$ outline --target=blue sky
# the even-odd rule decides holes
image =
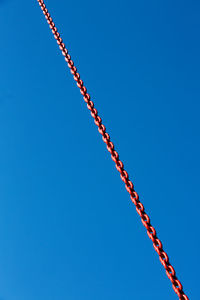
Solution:
[[[1,68],[0,77],[0,228],[0,300],[86,300],[120,300],[137,299],[172,300],[177,298],[139,219],[109,155],[93,122],[36,1],[1,0],[0,4],[1,48],[0,64]],[[199,140],[200,78],[200,42],[199,38],[200,22],[200,1],[104,1],[58,1],[48,0],[46,3],[60,32],[108,130],[124,164],[169,256],[190,299],[198,300],[199,250],[199,193],[200,144]]]

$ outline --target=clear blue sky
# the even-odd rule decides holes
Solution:
[[[136,299],[173,300],[177,298],[125,189],[67,67],[36,0],[30,1],[0,0],[1,53],[0,62],[0,239],[0,300],[123,300]],[[105,124],[148,213],[187,293],[192,300],[199,299],[199,205],[200,192],[199,188],[200,150],[199,132],[200,88],[200,38],[200,1],[135,1],[119,0],[83,1],[47,0],[46,3]]]

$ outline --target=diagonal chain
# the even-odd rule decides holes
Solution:
[[[158,253],[160,261],[166,271],[166,273],[172,284],[173,288],[175,292],[178,296],[180,300],[189,300],[189,299],[184,292],[181,283],[178,279],[176,275],[175,271],[172,265],[170,264],[168,256],[164,250],[162,244],[160,240],[157,236],[155,228],[151,225],[149,216],[145,212],[143,204],[140,202],[139,197],[137,193],[134,189],[133,183],[129,178],[129,176],[127,172],[124,168],[123,162],[119,159],[119,155],[110,139],[109,135],[106,131],[106,129],[102,122],[102,120],[98,114],[97,110],[94,108],[94,104],[91,100],[86,88],[84,85],[76,68],[60,35],[45,5],[43,0],[37,0],[40,6],[52,32],[67,63],[70,70],[73,75],[75,81],[76,81],[84,100],[87,104],[87,107],[90,111],[91,115],[94,119],[94,121],[98,128],[99,133],[102,135],[102,138],[107,147],[107,150],[110,152],[112,160],[114,161],[121,178],[125,185],[126,189],[130,195],[131,200],[134,204],[143,224],[147,231],[148,236],[152,241],[154,249]]]

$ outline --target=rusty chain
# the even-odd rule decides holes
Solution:
[[[110,137],[106,130],[105,126],[102,124],[102,120],[98,114],[97,110],[94,108],[94,104],[91,100],[86,88],[84,85],[76,68],[60,35],[45,5],[43,0],[37,0],[40,6],[52,32],[66,61],[67,62],[75,81],[76,81],[84,100],[87,104],[87,108],[89,109],[100,134],[101,134],[103,140],[107,146],[107,150],[110,152],[112,160],[115,162],[116,167],[120,174],[121,179],[125,184],[126,189],[130,195],[131,200],[134,204],[143,224],[147,231],[148,236],[152,240],[154,249],[158,253],[160,261],[165,269],[166,273],[172,284],[173,288],[175,292],[178,296],[180,300],[189,300],[189,299],[184,292],[181,284],[177,277],[174,269],[170,263],[168,256],[164,250],[162,244],[160,240],[157,236],[155,228],[151,225],[149,216],[145,212],[143,204],[140,202],[139,197],[137,193],[134,189],[133,183],[129,178],[129,176],[127,172],[124,168],[123,162],[119,159],[119,155],[110,139]]]

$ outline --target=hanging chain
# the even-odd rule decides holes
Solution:
[[[154,249],[158,253],[160,261],[164,267],[166,271],[168,277],[172,283],[173,288],[175,292],[178,296],[180,300],[189,300],[189,299],[184,292],[181,284],[177,277],[174,269],[170,263],[168,256],[164,250],[162,244],[160,240],[157,236],[156,231],[152,225],[151,225],[149,216],[145,212],[143,204],[140,202],[139,197],[137,193],[134,189],[133,183],[129,178],[128,174],[124,168],[123,162],[119,159],[119,155],[110,139],[110,137],[106,130],[105,126],[102,124],[102,120],[98,114],[97,110],[94,107],[94,103],[90,100],[90,96],[87,92],[87,90],[82,81],[76,67],[75,67],[73,62],[57,29],[45,5],[43,0],[37,0],[40,6],[52,32],[67,63],[70,70],[73,75],[75,81],[76,81],[84,100],[87,104],[87,108],[89,109],[100,134],[101,134],[103,140],[107,146],[107,150],[110,152],[112,160],[115,162],[116,167],[120,174],[121,179],[125,184],[126,189],[130,195],[131,200],[134,204],[143,224],[147,231],[148,236],[152,240]]]

